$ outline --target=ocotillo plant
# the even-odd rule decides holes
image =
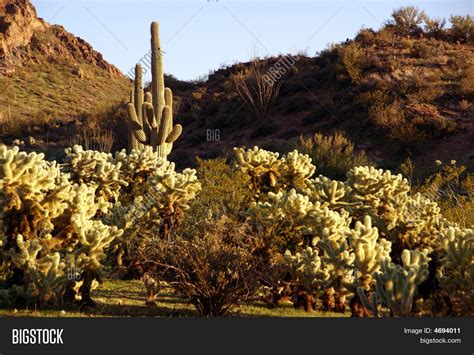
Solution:
[[[130,102],[128,105],[128,111],[130,122],[130,149],[138,149],[145,145],[150,145],[158,152],[160,156],[166,159],[172,148],[173,142],[175,142],[182,132],[182,126],[179,124],[173,126],[173,114],[172,109],[173,103],[172,90],[164,87],[164,76],[162,54],[160,47],[159,35],[157,22],[151,23],[151,69],[152,75],[151,88],[151,92],[144,93],[142,85],[142,69],[139,63],[135,69],[135,75],[134,86],[131,91]]]

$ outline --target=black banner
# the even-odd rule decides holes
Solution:
[[[472,355],[474,351],[474,318],[341,319],[333,318],[292,319],[270,318],[121,318],[1,318],[0,323],[0,355],[29,354],[128,354],[226,354],[230,353],[243,354],[346,354],[383,355],[387,354],[426,355]],[[54,343],[47,345],[38,343]]]

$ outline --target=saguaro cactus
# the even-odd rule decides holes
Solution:
[[[172,90],[164,87],[164,76],[162,56],[160,46],[158,26],[157,22],[151,23],[151,70],[152,74],[151,91],[143,95],[142,80],[142,69],[139,63],[135,69],[135,77],[134,86],[132,89],[128,106],[128,111],[130,122],[130,149],[138,149],[145,145],[150,145],[157,151],[160,156],[166,159],[172,148],[173,142],[175,142],[182,132],[182,126],[179,124],[173,126],[173,114],[172,109],[173,103]]]

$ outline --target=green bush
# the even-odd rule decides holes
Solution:
[[[414,189],[438,203],[444,216],[451,221],[465,228],[474,228],[474,174],[470,174],[466,172],[466,166],[458,165],[456,161],[452,161],[448,164],[444,164],[440,161],[436,161],[436,170],[420,184],[417,184]]]
[[[252,197],[251,192],[248,187],[249,183],[249,177],[234,167],[227,164],[225,159],[221,158],[205,160],[197,158],[197,176],[201,184],[201,191],[192,202],[190,209],[194,212],[186,215],[180,228],[180,233],[184,233],[192,235],[194,231],[201,231],[205,226],[205,221],[212,220],[224,215],[237,219],[241,211],[246,209]]]
[[[360,45],[355,42],[348,45],[340,47],[338,51],[339,55],[339,61],[345,75],[347,75],[353,83],[358,83],[362,79],[363,71],[368,65],[367,51],[360,47]]]
[[[369,164],[369,160],[364,152],[355,152],[354,145],[342,132],[337,132],[333,134],[326,136],[320,133],[316,133],[312,137],[306,138],[301,137],[298,145],[298,149],[301,153],[309,155],[316,167],[319,174],[335,179],[344,180],[347,171],[356,166]]]

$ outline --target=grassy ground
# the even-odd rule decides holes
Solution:
[[[146,293],[141,281],[127,281],[107,280],[94,291],[93,298],[97,304],[96,308],[78,309],[71,306],[55,309],[38,311],[33,309],[26,310],[0,309],[0,316],[7,316],[11,317],[22,316],[45,317],[170,317],[174,316],[181,317],[197,316],[195,309],[184,300],[174,294],[168,289],[162,290],[155,309],[145,306]],[[339,313],[323,312],[316,312],[308,313],[303,310],[296,310],[289,304],[285,304],[275,309],[270,309],[263,303],[259,301],[251,301],[234,310],[232,316],[253,317],[339,317],[348,316]]]

